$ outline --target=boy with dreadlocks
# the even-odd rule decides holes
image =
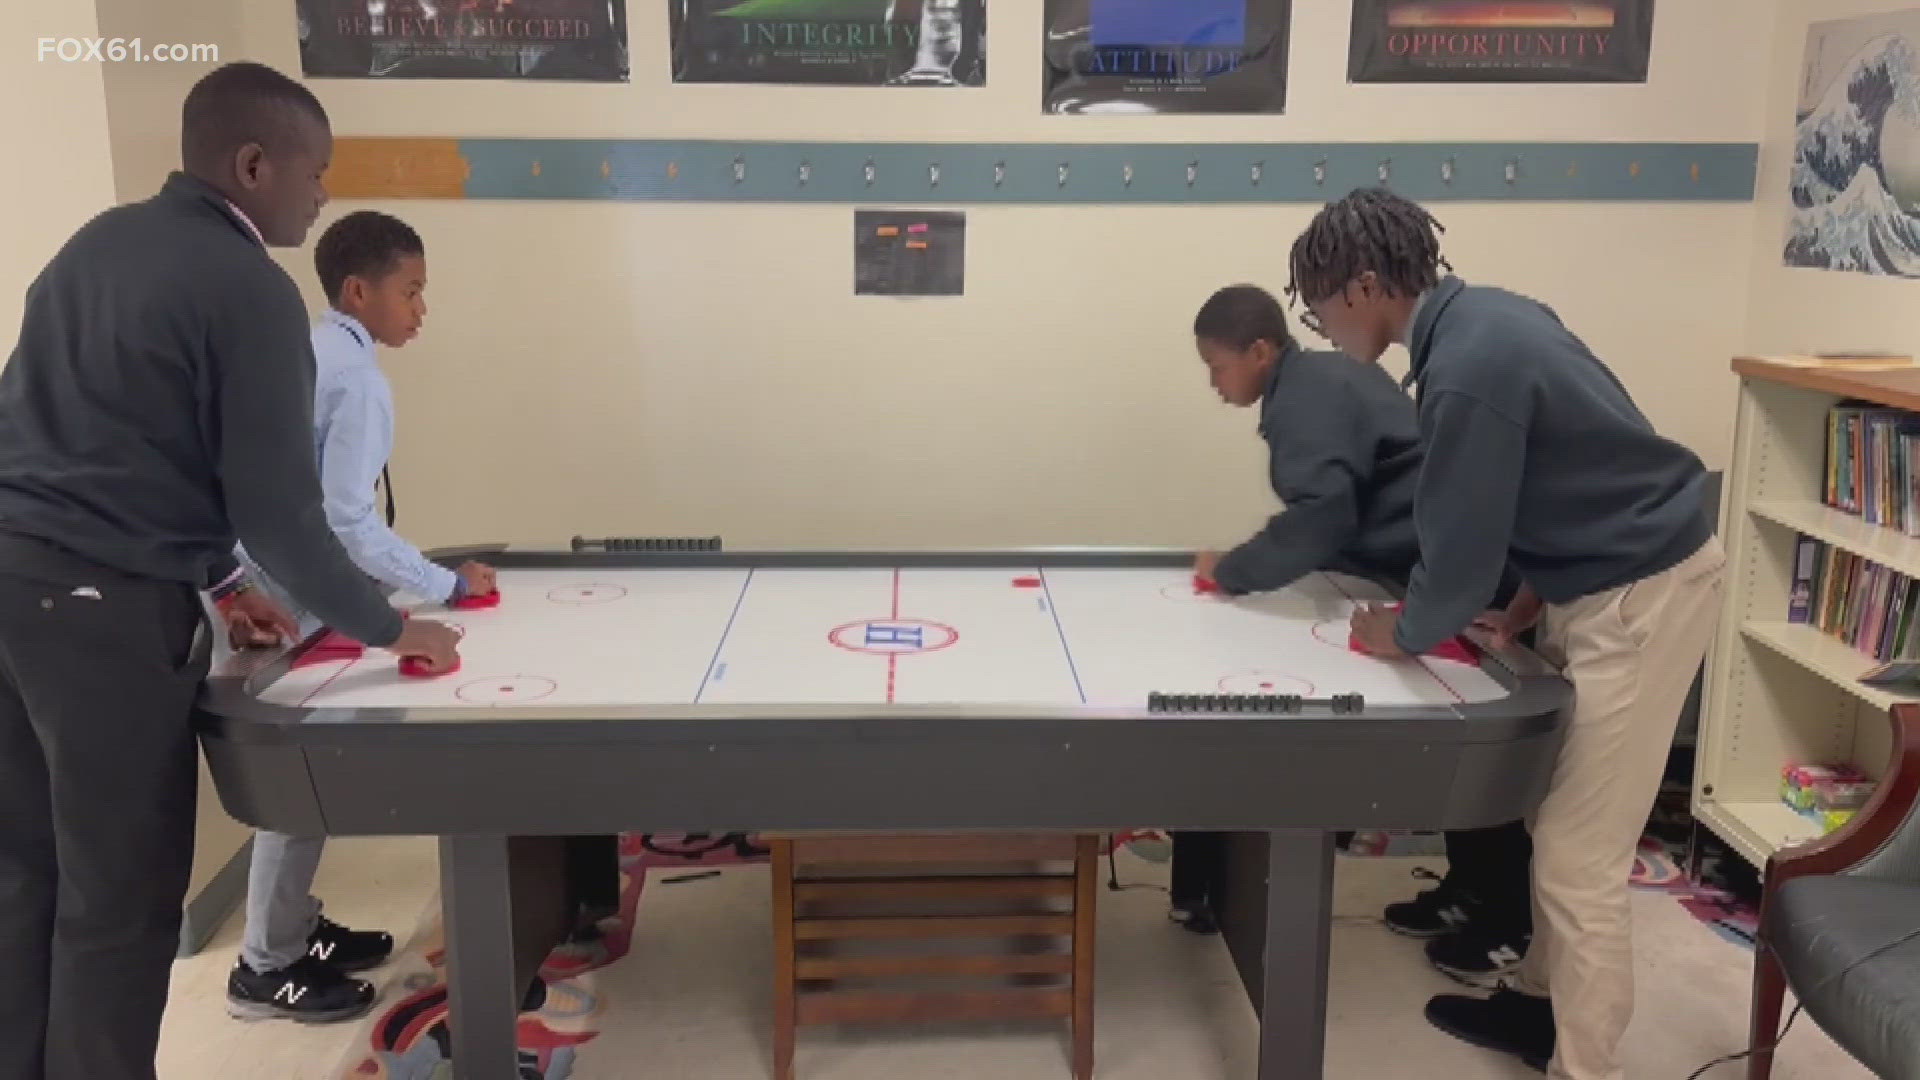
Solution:
[[[1395,341],[1409,348],[1425,456],[1414,507],[1421,554],[1400,610],[1370,606],[1354,613],[1353,633],[1379,656],[1418,655],[1480,618],[1509,559],[1526,583],[1506,611],[1486,616],[1502,639],[1540,621],[1539,648],[1573,683],[1576,699],[1548,793],[1532,820],[1535,940],[1513,983],[1487,999],[1438,996],[1426,1008],[1430,1022],[1467,1042],[1512,1054],[1562,1080],[1623,1080],[1616,1049],[1633,1011],[1628,881],[1635,849],[1660,782],[1682,706],[1716,625],[1725,561],[1705,504],[1706,469],[1693,453],[1656,433],[1614,375],[1546,306],[1508,291],[1464,284],[1439,255],[1438,224],[1424,209],[1385,190],[1364,188],[1324,208],[1291,249],[1291,292],[1306,304],[1312,324],[1352,357],[1375,362]]]

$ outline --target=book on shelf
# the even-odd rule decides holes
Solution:
[[[1796,554],[1787,621],[1810,626],[1883,663],[1899,660],[1920,660],[1920,634],[1914,633],[1915,614],[1920,611],[1920,580],[1809,536],[1800,537]]]
[[[1827,506],[1860,516],[1869,523],[1895,529],[1911,536],[1920,536],[1920,413],[1849,403],[1834,407],[1828,415],[1826,465],[1823,501]]]

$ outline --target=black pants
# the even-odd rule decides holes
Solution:
[[[0,1078],[7,1080],[150,1080],[193,857],[197,777],[192,708],[207,662],[196,640],[204,615],[196,593],[189,587],[127,577],[31,541],[0,535],[0,808]]]
[[[1532,933],[1530,870],[1533,841],[1523,821],[1514,821],[1497,827],[1445,833],[1449,882],[1476,901],[1475,923],[1506,938]]]
[[[575,836],[567,838],[565,847],[566,871],[571,905],[576,913],[584,908],[601,914],[618,909],[620,901],[620,868],[617,836]]]

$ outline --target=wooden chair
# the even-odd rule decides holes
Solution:
[[[1913,975],[1920,942],[1888,949],[1906,935],[1920,933],[1920,818],[1914,813],[1920,797],[1920,706],[1902,705],[1892,708],[1893,742],[1889,766],[1870,802],[1844,827],[1821,840],[1781,850],[1767,861],[1755,962],[1748,1080],[1769,1080],[1786,988],[1791,985],[1809,1016],[1861,1063],[1879,1076],[1920,1076],[1920,981]]]
[[[793,1080],[796,1028],[810,1025],[1045,1018],[1069,1019],[1074,1080],[1092,1080],[1095,917],[1099,835],[836,835],[828,836],[770,836],[775,952],[774,1080]],[[954,866],[1071,863],[1071,872],[959,873]],[[940,987],[843,988],[848,982],[885,984],[915,981]],[[954,952],[954,942],[997,940],[1003,945],[997,952],[982,944]]]

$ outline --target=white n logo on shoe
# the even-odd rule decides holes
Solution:
[[[337,947],[336,943],[323,941],[315,941],[310,950],[310,955],[321,961],[328,961]]]
[[[287,1006],[296,1006],[304,997],[308,991],[307,987],[288,981],[276,990],[273,996],[274,1000],[284,1001]]]

